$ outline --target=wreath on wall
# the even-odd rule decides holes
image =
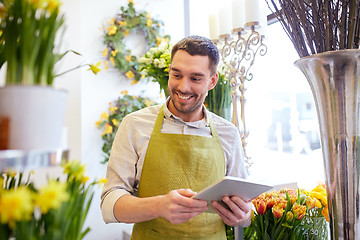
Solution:
[[[130,33],[142,33],[144,36],[147,44],[146,51],[152,47],[156,47],[164,40],[168,42],[170,37],[167,35],[164,36],[160,33],[163,22],[159,20],[151,18],[150,13],[143,11],[137,12],[135,9],[133,0],[129,0],[126,9],[123,5],[121,8],[121,12],[118,14],[108,22],[109,26],[105,28],[104,41],[106,47],[103,51],[103,56],[107,58],[113,67],[117,68],[121,73],[125,74],[128,79],[132,79],[133,83],[137,83],[143,77],[139,70],[139,65],[137,57],[132,54],[130,49],[127,49],[124,40]]]

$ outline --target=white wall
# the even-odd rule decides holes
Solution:
[[[107,71],[102,71],[95,77],[86,67],[63,76],[56,81],[56,85],[69,91],[65,124],[68,130],[67,144],[70,150],[70,159],[78,159],[87,164],[87,174],[94,178],[105,177],[106,165],[99,164],[103,160],[101,148],[102,146],[101,131],[95,128],[95,122],[99,120],[101,113],[107,110],[108,104],[117,98],[122,90],[128,90],[129,94],[151,97],[157,97],[159,87],[153,83],[140,83],[131,87],[130,82],[115,69],[111,68]],[[119,12],[122,5],[127,5],[128,1],[110,0],[101,1],[93,0],[63,0],[62,10],[65,14],[67,28],[62,43],[62,49],[72,49],[81,53],[83,57],[72,55],[67,56],[60,66],[60,70],[65,70],[80,63],[92,63],[104,60],[101,53],[104,48],[101,28],[113,17]],[[145,10],[151,13],[152,17],[164,21],[164,33],[171,35],[171,42],[175,42],[184,37],[184,25],[183,0],[135,0],[135,10]],[[123,229],[128,227],[124,224],[103,224],[100,209],[100,197],[101,189],[97,189],[85,225],[92,229],[84,239],[122,239]]]

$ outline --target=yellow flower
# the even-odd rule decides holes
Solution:
[[[125,57],[127,62],[130,62],[132,58],[132,56],[130,55],[128,55]]]
[[[103,185],[107,183],[107,179],[105,178],[100,178],[98,182],[98,187],[102,187]]]
[[[116,34],[117,30],[117,27],[114,25],[109,26],[107,29],[109,37],[111,35],[112,35]]]
[[[102,55],[105,57],[107,57],[108,53],[108,49],[107,48],[102,51]]]
[[[125,90],[121,92],[121,94],[126,95],[129,93],[127,92],[129,91]]]
[[[64,171],[64,173],[68,174],[69,178],[71,179],[80,180],[83,178],[85,171],[85,164],[81,164],[81,162],[77,160],[72,160],[74,161],[69,161],[69,162],[63,165]]]
[[[117,50],[112,50],[111,53],[111,54],[114,58],[118,52]]]
[[[110,57],[109,60],[111,62],[112,66],[115,66],[115,61],[114,57]]]
[[[132,71],[127,71],[129,72],[125,72],[127,73],[125,74],[127,78],[132,79],[133,79],[135,75],[134,74]]]
[[[144,79],[145,77],[145,75],[143,73],[141,76],[141,79]]]
[[[102,121],[103,120],[100,120],[95,123],[97,128],[98,128],[100,124]]]
[[[108,22],[107,20],[107,24],[112,25],[114,25],[116,19],[114,18],[110,19]]]
[[[152,19],[148,19],[147,22],[147,27],[151,27],[152,23],[153,23]]]
[[[59,0],[48,0],[47,5],[47,9],[48,9],[50,13],[52,13],[56,11],[57,13],[59,10],[59,4],[60,6]]]
[[[148,12],[147,11],[146,18],[150,19],[151,17],[150,13]]]
[[[66,190],[68,186],[64,183],[62,183],[57,181],[51,180],[48,184],[40,189],[35,199],[35,203],[40,209],[43,214],[45,214],[51,209],[58,209],[61,205],[61,204],[69,199],[69,195]]]
[[[118,110],[118,107],[114,106],[110,107],[109,108],[109,112],[110,110],[111,114],[113,114],[117,111],[115,110]]]
[[[134,79],[131,83],[131,85],[135,85],[139,82],[138,81]]]
[[[118,126],[119,123],[117,119],[112,119],[112,121],[113,125]]]
[[[136,96],[133,96],[133,99],[138,99],[140,97]]]
[[[103,63],[105,70],[108,70],[109,66],[108,68],[108,62],[107,61],[103,61]]]
[[[120,27],[125,26],[127,25],[126,21],[119,21],[117,22]]]
[[[0,198],[0,222],[4,224],[9,223],[11,227],[15,227],[14,226],[15,221],[26,220],[30,219],[33,212],[34,207],[33,205],[32,194],[29,189],[28,190],[25,186],[21,186],[16,189],[17,190],[13,189],[2,191]]]
[[[126,31],[125,29],[124,34],[126,37],[129,33],[129,31],[127,30]]]
[[[101,115],[101,119],[104,120],[108,120],[109,114],[108,112],[103,112]]]
[[[111,125],[107,123],[105,126],[105,128],[102,134],[102,137],[104,135],[113,133],[113,129]]]
[[[81,178],[81,183],[84,184],[91,178],[88,176],[83,176],[82,180]]]
[[[154,103],[153,101],[149,101],[148,99],[145,99],[145,104],[147,107]]]
[[[101,71],[100,67],[101,63],[100,61],[98,62],[94,65],[95,64],[90,64],[89,66],[91,67],[87,70],[91,70],[95,75],[100,71]]]
[[[134,5],[135,4],[133,0],[128,0],[128,2]]]

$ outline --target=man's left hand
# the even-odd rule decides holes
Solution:
[[[212,202],[212,206],[215,212],[223,219],[224,223],[230,226],[238,226],[240,225],[245,227],[250,224],[251,210],[252,206],[251,202],[246,202],[237,196],[232,196],[231,198],[226,196],[224,197],[223,198],[223,202],[227,204],[229,206],[230,210],[226,208],[217,202],[216,201]]]

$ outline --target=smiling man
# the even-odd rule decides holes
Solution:
[[[226,239],[224,224],[235,226],[249,224],[251,204],[235,196],[223,198],[229,209],[213,201],[212,206],[217,214],[203,212],[208,209],[207,202],[190,198],[196,193],[224,176],[246,177],[241,140],[237,129],[233,124],[210,112],[204,107],[204,101],[209,90],[213,89],[218,80],[217,67],[219,60],[219,54],[217,48],[209,39],[198,36],[190,36],[177,43],[172,50],[168,85],[170,96],[164,105],[152,106],[130,114],[124,118],[119,128],[112,148],[107,170],[107,182],[104,187],[101,199],[101,208],[105,223],[116,222],[135,223],[131,239],[135,240],[152,239],[185,239],[192,238],[196,239],[219,240]]]

